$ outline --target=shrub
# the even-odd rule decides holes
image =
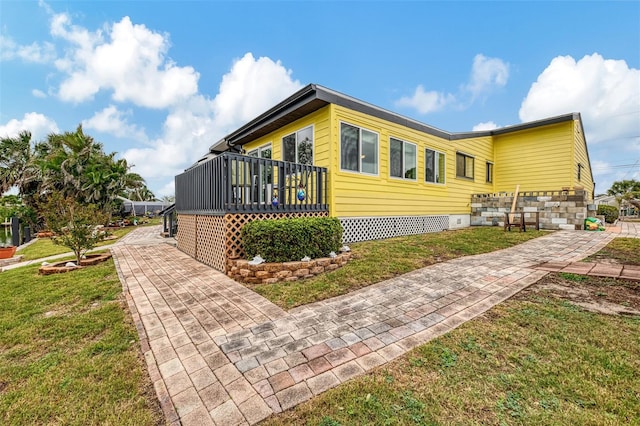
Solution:
[[[619,212],[617,207],[613,206],[605,205],[598,205],[597,212],[598,215],[605,215],[605,223],[613,223],[617,220],[619,216]]]
[[[298,261],[306,256],[313,258],[327,257],[331,251],[337,252],[341,246],[342,238],[342,226],[337,218],[297,218],[293,219],[263,220],[250,222],[242,228],[242,241],[249,260],[258,254],[268,262],[277,262]]]

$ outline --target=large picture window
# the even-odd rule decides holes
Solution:
[[[390,138],[390,176],[400,178],[415,180],[416,176],[417,148],[415,144],[407,142],[394,138]]]
[[[456,155],[456,176],[459,177],[471,179],[474,179],[474,157],[463,153],[458,152]]]
[[[346,170],[371,174],[378,174],[378,134],[368,130],[344,123],[341,123],[340,155],[341,169]]]
[[[282,138],[283,144],[283,160],[285,161],[303,164],[312,165],[313,163],[313,126],[310,126]]]
[[[425,153],[425,181],[432,183],[445,184],[445,154],[437,151],[426,148]]]

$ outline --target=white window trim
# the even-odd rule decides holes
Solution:
[[[315,165],[315,131],[314,124],[303,127],[293,131],[287,133],[280,138],[281,142],[281,157],[284,162],[284,138],[293,134],[296,135],[295,151],[295,155],[296,159],[295,164],[299,164],[298,151],[298,140],[297,133],[310,127],[312,136],[312,161],[311,165]]]
[[[426,184],[433,185],[437,185],[442,186],[446,185],[446,172],[447,168],[446,161],[446,155],[444,152],[434,149],[427,147],[426,146],[424,151],[425,159],[425,167],[424,165],[425,177],[424,181]],[[443,181],[444,182],[440,183],[436,181],[431,182],[426,180],[427,176],[426,175],[426,151],[428,150],[433,151],[433,152],[443,156],[445,159],[444,164],[443,177]]]
[[[362,175],[371,176],[379,176],[380,166],[380,133],[364,127],[344,121],[340,120],[339,123],[339,137],[338,141],[339,149],[339,155],[338,159],[340,166],[340,171],[343,172]],[[355,171],[342,168],[342,160],[341,127],[343,123],[350,126],[355,127],[359,129],[359,147],[361,153],[362,143],[362,139],[361,135],[362,129],[372,133],[376,134],[377,138],[377,154],[378,156],[376,166],[376,173],[368,173],[362,171],[362,159],[360,155],[358,162],[359,171]]]
[[[263,150],[267,148],[271,148],[272,152],[272,157],[273,155],[273,151],[272,142],[270,142],[251,150],[246,153],[247,156],[252,156],[250,155],[254,152],[258,152],[258,158],[262,158],[260,155],[260,154]]]
[[[418,147],[416,143],[413,143],[394,136],[389,136],[389,157],[388,155],[389,162],[389,178],[394,179],[406,181],[417,181],[418,173]],[[415,167],[416,171],[415,173],[416,177],[414,178],[399,177],[391,175],[391,164],[390,166],[391,158],[391,139],[394,139],[398,141],[402,142],[402,171],[404,174],[405,148],[405,144],[413,145],[416,149],[415,151],[416,155],[415,162]]]

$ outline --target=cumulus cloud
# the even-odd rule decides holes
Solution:
[[[133,124],[129,124],[126,116],[131,112],[124,113],[116,108],[113,104],[100,111],[96,113],[89,119],[82,122],[83,126],[88,129],[93,129],[105,133],[111,134],[117,137],[132,139],[145,143],[148,139],[143,129]]]
[[[39,98],[46,98],[47,96],[47,94],[42,91],[38,89],[32,89],[32,91],[31,92],[34,97]]]
[[[509,64],[498,58],[489,58],[481,54],[477,54],[474,58],[471,74],[469,82],[466,86],[466,90],[471,93],[472,97],[475,98],[481,95],[489,92],[495,88],[504,87],[507,83],[509,76]]]
[[[574,112],[581,112],[589,149],[594,176],[598,186],[598,192],[606,191],[613,181],[629,177],[628,170],[607,166],[612,159],[612,153],[628,152],[629,164],[636,160],[640,149],[640,70],[632,68],[623,60],[605,59],[598,52],[576,60],[570,56],[559,56],[553,59],[532,85],[520,108],[519,115],[521,120],[528,121]]]
[[[17,59],[20,59],[27,62],[38,63],[47,63],[53,61],[55,57],[55,49],[52,43],[46,42],[41,44],[35,42],[28,45],[21,45],[15,42],[11,37],[0,35],[0,61],[5,61]]]
[[[400,107],[406,107],[415,109],[421,114],[426,114],[440,110],[446,106],[455,102],[455,97],[451,94],[446,94],[442,92],[432,91],[426,91],[422,85],[418,85],[413,95],[409,97],[405,96],[396,101],[396,105]]]
[[[234,62],[229,72],[223,76],[218,93],[213,100],[201,95],[193,96],[171,110],[164,122],[162,136],[153,142],[151,147],[129,149],[122,155],[131,164],[135,164],[135,170],[146,178],[156,179],[160,178],[171,179],[206,153],[211,145],[231,131],[250,120],[302,87],[300,82],[292,79],[291,72],[279,62],[266,57],[255,58],[251,53],[247,53],[240,59]]]
[[[178,103],[197,93],[199,75],[191,66],[179,67],[166,55],[170,44],[168,35],[151,31],[146,26],[132,23],[130,17],[124,17],[118,22],[94,32],[73,24],[68,14],[61,13],[53,15],[51,22],[51,35],[69,42],[69,46],[64,56],[55,61],[56,68],[65,75],[58,92],[59,97],[64,101],[79,102],[90,100],[101,90],[111,91],[113,100],[120,102],[131,102],[138,106],[161,109]]]
[[[509,77],[509,64],[501,59],[497,58],[490,58],[478,53],[474,58],[469,81],[461,85],[457,94],[447,93],[441,91],[425,90],[424,85],[418,85],[412,96],[405,96],[396,101],[395,106],[415,109],[420,114],[426,114],[442,110],[447,107],[453,107],[461,109],[468,108],[477,98],[488,95],[495,89],[506,85]]]
[[[572,112],[581,112],[589,143],[596,143],[631,137],[640,135],[640,70],[630,68],[624,60],[605,59],[596,52],[577,61],[570,56],[561,56],[554,58],[546,69],[540,74],[523,101],[519,112],[520,120],[529,121]]]
[[[41,140],[50,133],[58,133],[59,131],[58,127],[55,121],[39,113],[31,112],[25,114],[22,119],[12,119],[5,124],[0,126],[0,137],[15,137],[22,131],[30,131],[32,135],[32,140]]]
[[[482,122],[475,125],[472,130],[475,131],[484,131],[491,130],[495,129],[499,127],[497,124],[492,121],[487,121],[489,122]]]

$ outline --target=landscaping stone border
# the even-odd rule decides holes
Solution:
[[[231,278],[239,282],[250,284],[269,284],[281,281],[296,281],[302,279],[309,278],[327,272],[335,270],[345,265],[351,258],[351,253],[342,253],[333,258],[320,258],[307,261],[299,261],[275,263],[264,263],[256,265],[251,265],[248,260],[240,259],[228,259],[227,264],[227,275]]]
[[[70,260],[63,261],[59,262],[53,264],[40,267],[38,272],[42,275],[49,275],[59,273],[65,273],[77,269],[88,266],[92,266],[105,261],[112,257],[111,253],[103,253],[99,254],[90,254],[86,255],[86,258],[80,261],[80,265],[72,266],[65,266]]]

